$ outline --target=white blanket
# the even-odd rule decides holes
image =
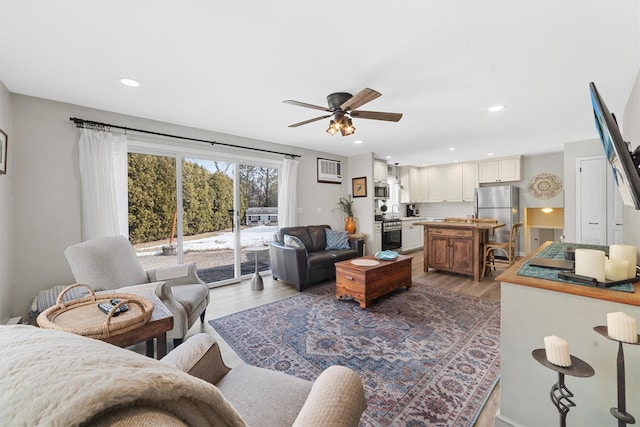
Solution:
[[[0,424],[14,426],[74,426],[90,419],[93,415],[117,405],[132,406],[142,403],[169,411],[191,426],[224,425],[236,426],[246,425],[241,417],[225,399],[215,386],[164,364],[131,351],[96,340],[85,338],[74,334],[22,325],[0,327]]]

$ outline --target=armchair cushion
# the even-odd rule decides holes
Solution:
[[[332,228],[328,225],[312,225],[307,227],[308,231],[311,238],[312,244],[312,248],[307,250],[311,252],[318,251],[322,251],[326,249],[326,230]]]
[[[292,426],[300,410],[303,406],[312,388],[312,382],[291,376],[281,372],[268,370],[244,364],[241,364],[233,369],[223,378],[216,385],[225,397],[242,415],[249,426]]]
[[[122,236],[102,237],[90,240],[68,247],[64,252],[76,281],[90,286],[95,290],[106,290],[120,288],[124,286],[141,284],[150,282],[147,275],[139,261],[133,248],[126,237]]]

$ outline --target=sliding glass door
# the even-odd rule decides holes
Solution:
[[[239,280],[239,276],[236,271],[238,231],[234,214],[236,194],[235,175],[236,163],[190,157],[185,157],[182,162],[182,226],[184,261],[197,263],[199,277],[207,283],[226,283]]]
[[[261,271],[270,270],[268,251],[246,252],[248,246],[265,246],[277,229],[278,167],[206,158],[199,156],[164,155],[151,153],[129,153],[129,216],[130,238],[143,265],[146,269],[186,262],[195,262],[200,276],[204,281],[215,286],[236,282],[254,272],[256,267]]]
[[[271,269],[267,245],[277,231],[278,223],[278,169],[272,166],[241,164],[239,168],[239,181],[241,206],[240,213],[241,269],[243,275],[252,273],[256,271],[266,271]],[[255,246],[266,248],[260,251],[247,252],[246,248]]]

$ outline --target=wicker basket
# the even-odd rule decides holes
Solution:
[[[104,339],[136,329],[148,322],[152,314],[154,306],[152,302],[140,296],[131,294],[114,292],[96,295],[91,287],[87,285],[77,283],[66,288],[58,296],[56,305],[52,306],[38,315],[37,323],[41,328],[61,330],[97,339]],[[96,306],[104,301],[110,303],[110,299],[119,299],[120,303],[113,307],[117,308],[124,304],[128,304],[129,310],[114,317],[114,309],[107,315]],[[83,286],[89,289],[89,295],[63,303],[63,295],[71,289],[79,286]]]

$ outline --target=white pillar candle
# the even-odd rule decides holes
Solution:
[[[571,359],[567,341],[559,337],[553,335],[544,338],[546,357],[549,362],[555,365],[563,367],[567,367],[571,366]]]
[[[638,343],[638,336],[637,323],[636,319],[623,312],[613,312],[611,313],[607,313],[607,332],[610,337],[616,340],[629,343]]]
[[[609,248],[609,259],[623,259],[628,261],[628,265],[627,278],[632,278],[636,276],[637,250],[636,246],[622,245],[611,245]]]
[[[610,259],[605,261],[605,277],[607,280],[618,281],[628,279],[628,261],[623,259]]]
[[[605,253],[604,251],[589,249],[575,249],[575,274],[589,277],[596,278],[598,282],[605,282]]]

